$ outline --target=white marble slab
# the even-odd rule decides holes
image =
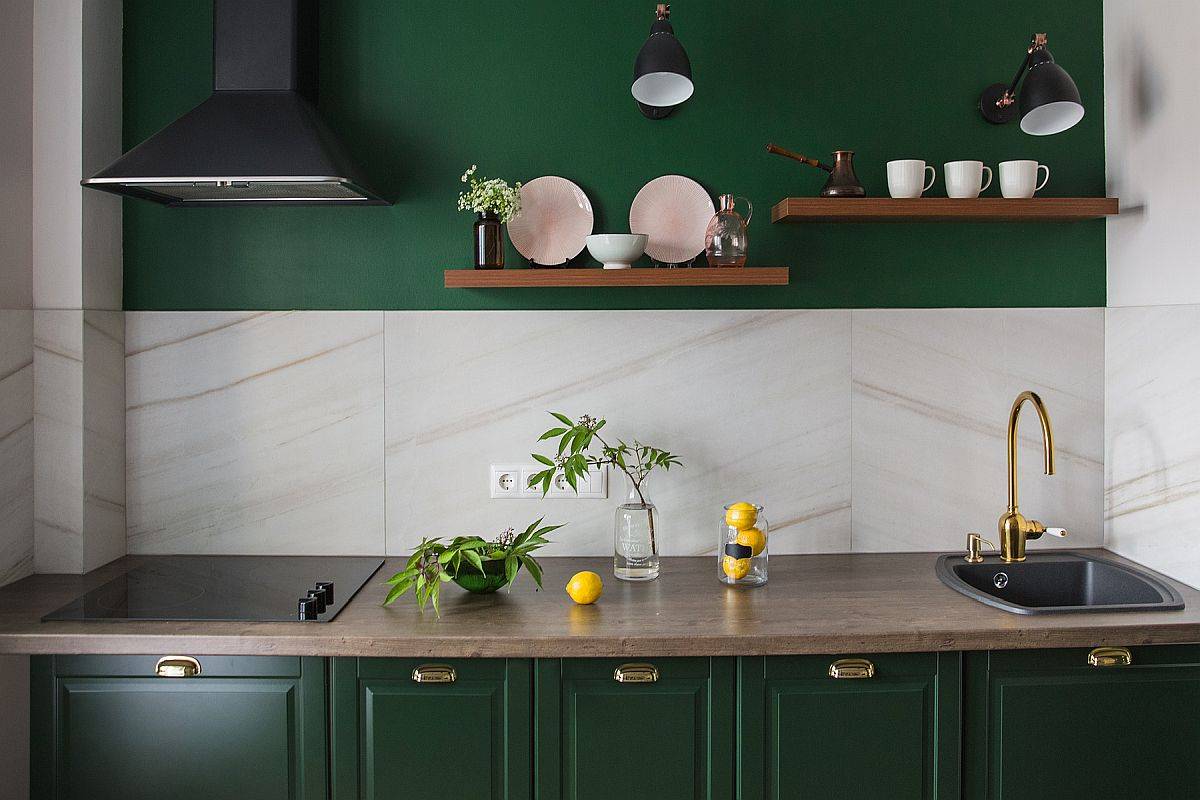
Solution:
[[[641,440],[679,453],[686,467],[650,478],[649,489],[663,516],[663,554],[692,555],[715,552],[721,503],[750,498],[763,503],[773,526],[772,553],[845,551],[850,539],[849,311],[611,311],[602,312],[387,312],[387,508],[389,553],[404,553],[423,537],[476,533],[489,536],[544,515],[549,522],[568,523],[546,554],[612,555],[612,513],[624,496],[621,480],[611,480],[609,500],[488,500],[488,465],[528,461],[538,435],[554,423],[546,411],[605,416],[608,433]]]
[[[34,311],[34,419],[35,453],[34,523],[35,529],[35,570],[40,573],[79,573],[83,571],[84,490],[83,477],[83,312],[79,310],[39,310]]]
[[[857,310],[853,312],[853,550],[858,551],[952,550],[964,547],[967,531],[977,531],[994,542],[996,522],[1006,504],[1006,427],[1010,406],[1018,393],[1028,388],[1041,394],[1052,420],[1057,446],[1057,475],[1048,478],[1041,474],[1040,430],[1031,410],[1023,412],[1020,431],[1020,507],[1027,516],[1070,530],[1070,539],[1037,540],[1031,547],[1099,546],[1103,539],[1103,309],[932,309],[928,310]]]
[[[33,528],[34,453],[33,406],[33,312],[26,310],[0,310],[0,586],[33,572],[34,537]]]
[[[352,554],[380,553],[384,548],[383,455],[383,312],[137,312],[126,314],[126,383],[128,550],[135,553]]]
[[[1107,309],[1106,394],[1106,547],[1190,585],[1200,587],[1200,305]]]
[[[125,391],[124,368],[124,314],[118,311],[83,311],[83,341],[84,363],[83,394],[83,509],[84,525],[82,571],[88,571],[126,554],[125,483]]]

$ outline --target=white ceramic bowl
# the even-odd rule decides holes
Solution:
[[[602,264],[604,269],[629,269],[632,263],[644,253],[649,237],[644,234],[592,234],[587,237],[586,244],[591,255]]]

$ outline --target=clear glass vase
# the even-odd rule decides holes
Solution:
[[[719,529],[717,564],[717,574],[720,581],[729,585],[744,586],[758,586],[767,582],[769,524],[763,514],[763,506],[746,503],[738,503],[725,506]]]
[[[625,502],[616,509],[614,520],[614,575],[619,579],[629,581],[648,581],[658,578],[660,567],[659,549],[661,536],[660,520],[656,507],[646,496],[646,481],[642,480],[640,487],[629,481],[628,495]]]

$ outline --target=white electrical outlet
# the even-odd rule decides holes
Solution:
[[[533,475],[545,469],[544,465],[534,464],[521,465],[492,465],[490,471],[489,496],[494,499],[542,499],[541,486],[529,487],[528,482]],[[557,476],[546,495],[546,499],[602,499],[607,498],[607,468],[593,467],[586,476],[577,479],[578,493],[573,490],[561,474]]]
[[[490,469],[489,486],[490,497],[494,499],[514,499],[521,496],[520,484],[522,467],[518,465],[492,465]]]

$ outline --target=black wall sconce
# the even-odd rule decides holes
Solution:
[[[650,35],[638,53],[635,62],[631,91],[643,115],[651,119],[662,119],[669,115],[675,107],[686,101],[694,92],[690,62],[683,47],[675,36],[670,19],[670,6],[666,4],[657,4],[656,19],[650,30]]]
[[[1067,130],[1079,122],[1085,113],[1076,84],[1067,72],[1057,64],[1046,46],[1047,36],[1043,32],[1034,35],[1024,61],[1010,84],[993,84],[983,90],[979,103],[981,113],[989,123],[1002,124],[1012,121],[1019,113],[1021,130],[1032,135],[1051,135]],[[1023,76],[1025,80],[1018,99],[1016,91]]]

